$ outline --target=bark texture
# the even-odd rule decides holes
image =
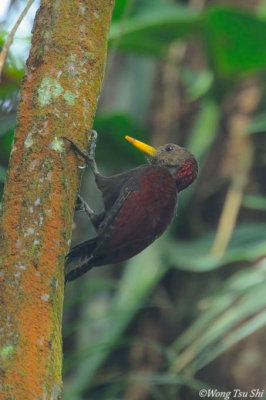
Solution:
[[[64,283],[63,275],[64,257],[68,249],[75,200],[80,181],[80,173],[76,166],[82,162],[60,137],[68,136],[85,149],[87,141],[86,130],[91,127],[96,108],[104,71],[108,33],[114,0],[42,0],[35,19],[31,49],[21,91],[21,98],[14,141],[2,206],[2,217],[0,231],[0,397],[4,400],[60,399],[62,352],[61,329]]]

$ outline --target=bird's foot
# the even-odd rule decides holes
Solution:
[[[83,199],[81,195],[77,195],[76,203],[75,207],[75,211],[80,211],[88,213],[94,214],[93,210],[92,210],[84,199]]]
[[[84,212],[85,210],[85,204],[84,206],[85,201],[83,199],[80,195],[77,195],[77,197],[75,207],[75,211],[80,211]]]
[[[85,212],[89,218],[93,221],[97,216],[93,210],[90,207],[84,199],[79,195],[78,194],[75,207],[75,211],[78,211]]]
[[[62,138],[68,141],[75,152],[76,151],[86,162],[87,163],[83,166],[79,166],[78,168],[83,169],[87,167],[88,166],[90,166],[94,174],[98,174],[99,173],[95,160],[95,152],[97,137],[97,132],[94,130],[89,130],[90,133],[91,131],[91,135],[89,141],[89,153],[87,154],[76,145],[72,140],[68,138],[63,136]]]
[[[96,159],[95,158],[95,152],[97,140],[97,137],[98,135],[96,131],[92,129],[91,129],[87,132],[90,132],[89,144],[88,147],[88,157],[92,160]]]

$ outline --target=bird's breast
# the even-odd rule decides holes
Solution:
[[[142,207],[146,215],[147,221],[151,229],[159,236],[161,235],[170,223],[175,214],[177,206],[177,191],[174,179],[170,173],[165,168],[159,167],[154,167],[146,173],[142,175],[139,180],[139,189],[137,192],[138,203],[140,207]]]
[[[140,252],[150,244],[163,233],[174,217],[177,205],[177,193],[176,186],[171,174],[166,169],[161,167],[147,166],[134,180],[134,182],[130,181],[125,185],[121,193],[120,198],[121,206],[101,235],[101,244],[96,253],[101,254],[109,254],[110,258],[110,262],[119,262],[131,257]]]

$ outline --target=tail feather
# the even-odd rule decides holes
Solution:
[[[65,283],[73,280],[79,277],[89,270],[93,267],[93,258],[92,254],[97,242],[97,237],[92,239],[85,241],[73,247],[66,257],[65,266]]]

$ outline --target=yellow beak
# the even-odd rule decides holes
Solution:
[[[128,136],[125,136],[126,141],[127,140],[137,148],[141,151],[150,156],[154,156],[154,154],[158,151],[153,147],[148,145],[140,141]]]

